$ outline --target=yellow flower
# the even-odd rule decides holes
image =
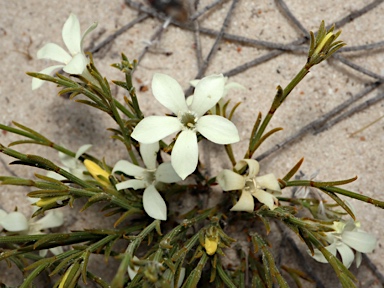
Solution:
[[[84,159],[84,164],[88,171],[96,181],[97,181],[104,186],[110,186],[109,178],[110,174],[94,162],[90,160],[86,159],[85,161]]]
[[[205,236],[205,249],[208,255],[214,255],[217,250],[218,245],[218,241],[217,237],[215,237]]]

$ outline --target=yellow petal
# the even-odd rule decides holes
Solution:
[[[95,180],[97,181],[104,186],[110,186],[110,182],[104,179],[108,179],[110,175],[108,172],[103,169],[98,165],[94,162],[90,160],[87,159],[83,161],[86,168]]]
[[[206,236],[205,239],[205,249],[208,255],[212,255],[215,254],[216,250],[217,250],[218,242],[217,238],[210,237]]]

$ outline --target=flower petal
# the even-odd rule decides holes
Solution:
[[[196,130],[202,134],[206,138],[212,142],[219,144],[229,144],[234,143],[239,141],[240,139],[236,126],[229,120],[223,117],[216,115],[206,115],[200,118],[199,118],[196,124]]]
[[[152,218],[165,221],[167,218],[167,209],[165,201],[163,199],[160,194],[153,185],[151,185],[147,188],[146,188],[143,194],[143,206],[146,213]]]
[[[235,168],[238,171],[242,170],[242,169],[248,165],[248,178],[254,178],[259,172],[260,167],[259,162],[253,159],[243,159],[236,163]]]
[[[281,194],[281,189],[279,184],[276,178],[273,173],[272,173],[261,176],[255,178],[257,183],[261,188],[270,190],[271,193],[274,192],[274,194]]]
[[[270,210],[274,210],[277,206],[278,201],[276,197],[275,197],[271,194],[270,193],[260,189],[255,189],[257,190],[253,192],[252,195],[260,201],[258,202],[260,202],[268,206]]]
[[[254,200],[252,196],[249,192],[245,191],[243,191],[238,201],[230,210],[231,211],[240,211],[253,212],[254,208]]]
[[[60,68],[60,69],[64,67],[64,65],[54,65],[40,71],[39,73],[49,75],[51,75],[53,71],[54,71]],[[45,81],[38,78],[33,78],[32,81],[32,90],[34,90],[40,88],[45,82]]]
[[[135,265],[134,264],[132,269],[130,265],[129,265],[127,269],[128,273],[129,276],[132,281],[137,274],[140,268],[140,266]],[[134,260],[132,261],[137,261],[140,259],[136,256],[133,256],[132,260],[130,261]]]
[[[146,181],[135,179],[129,179],[131,180],[124,181],[117,184],[116,183],[116,188],[117,190],[121,190],[131,188],[135,190],[140,189],[146,188],[147,186],[147,185]]]
[[[90,144],[84,144],[86,145],[82,145],[81,148],[80,146],[76,153],[75,158],[76,159],[77,159],[83,154],[91,148],[93,146]]]
[[[62,247],[60,246],[56,247],[54,247],[49,249],[50,252],[55,255],[58,255],[64,252]],[[44,256],[40,255],[40,251],[41,252],[45,250],[40,250],[39,253],[40,256],[45,257],[45,254]]]
[[[85,32],[83,34],[81,40],[80,48],[80,52],[83,52],[83,42],[85,37],[92,31],[97,27],[98,23],[96,22],[93,23],[93,24],[89,26]]]
[[[48,59],[56,61],[62,63],[66,64],[70,62],[72,58],[71,55],[58,45],[54,43],[47,43],[47,44],[42,47],[42,48],[38,50],[37,54],[37,58],[40,59]]]
[[[342,261],[345,267],[348,268],[350,267],[354,259],[354,254],[351,248],[347,245],[340,241],[341,242],[337,242],[336,246],[337,250],[340,254],[341,255]]]
[[[73,56],[81,51],[81,37],[80,24],[78,19],[77,16],[72,13],[71,13],[64,25],[62,31],[62,37],[65,44],[68,49]]]
[[[12,212],[7,215],[8,216],[3,217],[0,223],[1,226],[8,231],[13,232],[19,232],[28,230],[29,226],[27,218],[21,213],[19,212]]]
[[[224,94],[225,77],[221,74],[215,75],[208,76],[200,80],[196,85],[193,100],[191,106],[190,104],[190,109],[198,114],[198,116],[202,116],[218,102]]]
[[[68,179],[63,176],[52,171],[48,171],[46,174],[46,176],[52,178],[56,180],[63,181],[63,180],[67,180]]]
[[[225,169],[224,169],[217,175],[216,179],[219,184],[224,191],[240,190],[244,188],[245,184],[245,178],[231,170]]]
[[[44,229],[53,228],[61,226],[64,222],[64,216],[62,212],[61,211],[51,210],[46,213],[46,215],[31,225],[32,227],[34,226],[38,229],[33,232],[37,232]]]
[[[227,95],[228,91],[233,89],[246,90],[246,88],[242,85],[236,82],[229,82],[231,83],[227,83],[224,88],[224,96]]]
[[[156,161],[157,153],[159,150],[159,142],[156,142],[151,144],[147,144],[141,143],[140,146],[140,153],[142,157],[144,163],[146,167],[147,168],[151,170],[156,169]]]
[[[67,65],[63,67],[63,70],[68,73],[70,74],[81,75],[86,67],[87,63],[88,65],[88,60],[85,56],[84,54],[80,53],[78,54],[76,54]]]
[[[171,162],[167,162],[160,164],[155,173],[155,175],[156,181],[166,183],[174,183],[182,180],[178,174],[177,174],[172,165]]]
[[[364,253],[371,253],[376,247],[377,242],[375,236],[371,234],[365,233],[367,232],[353,231],[344,231],[341,236],[342,236],[342,241],[349,246],[357,251]]]
[[[325,257],[320,250],[316,249],[314,249],[314,255],[311,254],[310,250],[307,250],[310,255],[317,261],[323,263],[328,263],[327,259]],[[336,256],[336,247],[335,243],[334,243],[330,245],[325,247],[332,255]]]
[[[185,99],[183,89],[177,81],[171,77],[167,75],[159,73],[155,73],[153,77],[152,84],[152,92],[155,98],[164,106],[170,110],[177,116],[181,110],[183,112],[188,110]]]
[[[139,166],[135,165],[128,161],[124,160],[119,160],[115,165],[112,171],[112,173],[115,173],[117,171],[123,172],[125,174],[130,176],[139,177],[144,177],[144,175],[146,171],[147,170]]]
[[[139,142],[147,144],[157,142],[162,139],[168,136],[181,130],[182,126],[180,122],[176,117],[164,116],[149,116],[140,121],[135,128],[131,136],[133,138]]]
[[[355,256],[356,260],[356,265],[358,269],[361,264],[362,260],[362,253],[361,253],[357,251],[356,252]]]
[[[180,133],[176,141],[172,151],[171,158],[172,165],[179,176],[184,180],[188,176],[193,173],[197,166],[198,162],[198,151],[197,138],[196,133],[190,130],[185,130]]]

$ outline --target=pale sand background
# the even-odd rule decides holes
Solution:
[[[62,45],[61,29],[71,11],[79,17],[83,31],[94,21],[100,22],[97,30],[86,39],[85,47],[94,42],[99,43],[119,28],[137,17],[138,12],[125,6],[123,1],[86,1],[0,0],[0,96],[1,102],[0,123],[10,124],[12,120],[25,124],[73,150],[86,143],[95,144],[91,152],[96,155],[104,155],[111,166],[121,157],[122,146],[109,140],[105,129],[114,125],[99,113],[88,108],[56,96],[57,90],[53,84],[46,83],[41,89],[32,92],[30,88],[31,80],[24,71],[38,71],[53,63],[36,59],[36,51],[46,43],[53,42]],[[362,112],[358,113],[317,136],[309,134],[285,149],[261,161],[262,174],[272,172],[280,178],[302,157],[306,158],[301,170],[308,175],[319,169],[317,180],[345,179],[358,175],[360,179],[346,187],[362,194],[384,200],[383,189],[384,145],[383,120],[352,138],[348,135],[384,114],[382,101]],[[274,118],[270,127],[284,126],[284,130],[273,137],[261,147],[260,153],[297,131],[305,125],[362,90],[365,84],[375,80],[355,71],[334,60],[315,67],[302,83],[295,89]],[[233,148],[239,151],[236,157],[241,157],[258,110],[266,114],[277,85],[285,86],[307,60],[304,53],[285,53],[279,57],[230,78],[246,87],[246,91],[233,91],[228,95],[234,102],[243,101],[234,120],[240,130],[242,142]],[[177,79],[184,88],[188,88],[188,81],[194,78],[197,72],[193,33],[171,26],[164,33],[155,51],[168,53],[147,53],[134,76],[149,88],[153,73],[158,72],[166,73]],[[227,32],[261,40],[284,43],[288,43],[302,36],[299,30],[288,21],[274,1],[240,0],[232,16]],[[95,55],[95,61],[100,71],[109,79],[122,79],[122,74],[108,65],[119,61],[119,55],[122,51],[131,59],[138,57],[153,33],[161,23],[156,19],[148,18],[119,37],[107,48]],[[288,6],[307,30],[315,30],[323,18],[329,25],[365,5],[368,1],[322,1],[286,0]],[[371,11],[342,27],[342,39],[350,46],[362,45],[384,40],[384,30],[383,26],[384,4],[380,4]],[[224,72],[266,53],[267,49],[253,47],[223,40],[204,75]],[[369,256],[380,271],[384,271],[384,251],[382,247],[384,240],[384,211],[366,204],[353,201],[363,228],[378,236],[377,250]],[[17,207],[27,214],[31,209],[24,199],[28,189],[9,187],[0,187],[0,207],[9,211]],[[383,75],[384,54],[383,48],[366,52],[342,54],[349,59],[378,74]],[[226,2],[199,19],[201,26],[219,30],[232,1]],[[85,216],[66,209],[66,230],[94,226],[93,219],[98,213]],[[11,171],[19,176],[32,176],[33,171],[17,166],[5,167],[12,159],[0,154],[0,175],[10,175]],[[138,93],[141,106],[147,115],[166,111],[154,102],[150,91]],[[208,146],[210,153],[201,157],[207,166],[216,171],[230,164],[225,161],[217,161],[216,146]],[[25,146],[19,148],[26,153],[38,154],[57,160],[57,153],[43,147]],[[21,276],[15,276],[5,269],[5,263],[0,263],[0,280],[10,285],[18,285]],[[201,35],[203,57],[207,55],[215,39]],[[372,287],[370,273],[358,273],[362,287]],[[0,133],[0,142],[5,145],[18,138],[8,133]],[[367,96],[364,100],[383,92],[380,87]],[[200,8],[214,1],[200,1]],[[124,92],[116,90],[121,100]]]

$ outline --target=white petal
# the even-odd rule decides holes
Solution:
[[[139,142],[147,144],[153,143],[158,141],[172,134],[181,131],[182,125],[179,120],[175,117],[165,116],[149,116],[140,121],[135,128],[131,136],[133,138]]]
[[[259,172],[260,167],[259,162],[253,159],[243,159],[236,163],[235,168],[238,171],[242,170],[242,169],[248,165],[248,178],[254,178]]]
[[[159,73],[155,73],[153,77],[152,84],[152,92],[155,98],[164,106],[170,110],[176,115],[178,115],[180,111],[183,112],[188,110],[185,99],[183,89],[176,80],[169,76],[164,74]]]
[[[81,162],[75,158],[72,157],[64,153],[60,152],[58,152],[60,160],[65,167],[67,172],[68,168],[72,168],[73,169],[77,167],[78,162]]]
[[[156,161],[157,153],[159,150],[159,142],[156,142],[151,144],[147,144],[141,143],[140,146],[140,153],[142,157],[144,163],[147,168],[152,170],[155,169],[156,169]]]
[[[275,197],[271,194],[260,189],[256,189],[256,191],[252,193],[253,196],[259,200],[259,202],[260,202],[268,206],[270,210],[273,210],[278,206],[274,203],[278,203],[278,201],[276,197]]]
[[[342,259],[342,261],[345,267],[348,268],[350,267],[354,259],[354,254],[351,248],[345,244],[341,242],[338,242],[336,246],[337,250],[340,254]]]
[[[153,185],[151,185],[147,188],[146,188],[143,194],[143,206],[146,213],[152,218],[165,221],[167,218],[167,209],[165,201],[163,199],[160,194]]]
[[[196,128],[198,132],[199,132],[206,138],[212,142],[219,144],[229,144],[234,143],[239,141],[240,139],[236,126],[229,120],[223,117],[216,115],[206,115],[200,118],[199,118],[196,124]]]
[[[191,86],[196,87],[198,83],[200,80],[201,79],[196,79],[189,81],[189,82]]]
[[[37,58],[40,59],[48,59],[56,61],[62,63],[66,64],[70,62],[72,58],[71,55],[58,45],[54,43],[47,43],[47,44],[42,47],[42,48],[38,50],[37,54]]]
[[[57,255],[58,255],[64,252],[62,247],[60,246],[52,248],[49,249],[49,250],[52,254]],[[40,252],[42,251],[44,250],[40,250]]]
[[[0,210],[0,221],[5,217],[9,214],[5,211],[6,210],[1,209]]]
[[[124,181],[117,184],[116,185],[116,189],[119,190],[131,188],[135,190],[139,189],[143,189],[143,188],[147,187],[147,183],[145,181],[141,180],[133,179],[129,179],[131,180]]]
[[[357,251],[364,253],[371,253],[376,247],[377,242],[375,236],[367,233],[366,232],[350,231],[344,231],[342,234],[342,241],[349,246]]]
[[[217,175],[216,179],[219,184],[224,191],[228,191],[237,190],[243,189],[245,185],[245,178],[231,170],[226,169],[222,171]]]
[[[117,171],[123,172],[125,174],[131,176],[139,177],[143,177],[145,172],[147,170],[139,166],[133,164],[128,161],[124,160],[119,160],[115,165],[112,171],[112,173],[115,173]]]
[[[320,250],[316,249],[314,249],[314,253],[313,257],[310,251],[311,250],[307,250],[310,255],[317,261],[323,263],[328,263],[327,259],[324,256]],[[330,245],[325,247],[332,255],[336,256],[336,247],[335,243],[334,243]]]
[[[131,280],[133,280],[133,278],[137,275],[138,271],[140,268],[140,266],[133,265],[133,270],[129,265],[127,269],[128,270],[128,274]],[[140,259],[136,256],[134,256],[132,260],[136,260],[136,261]]]
[[[357,251],[356,252],[355,256],[356,260],[356,265],[358,269],[361,264],[362,260],[362,253],[361,253]]]
[[[62,181],[68,179],[63,176],[52,171],[48,171],[46,174],[46,176],[52,178],[56,180]]]
[[[231,82],[227,84],[226,84],[224,88],[224,97],[228,92],[228,91],[233,89],[246,90],[246,88],[242,85],[236,82]]]
[[[276,178],[273,173],[272,173],[261,176],[255,178],[258,185],[262,188],[266,188],[266,189],[270,190],[276,194],[281,194],[281,189],[279,184]]]
[[[194,94],[193,101],[190,107],[190,109],[198,114],[198,116],[202,116],[210,109],[220,100],[224,93],[225,79],[222,74],[219,75],[212,75],[204,78],[199,81],[196,86]]]
[[[76,54],[67,65],[63,67],[63,70],[68,73],[70,74],[81,75],[86,68],[86,66],[88,63],[88,61],[86,57],[81,53],[77,54]]]
[[[77,151],[76,154],[75,159],[77,159],[83,154],[91,148],[93,146],[90,144],[84,144],[86,145],[82,145]]]
[[[69,17],[65,23],[62,30],[62,37],[65,44],[72,55],[74,55],[80,52],[81,50],[81,37],[80,24],[78,19],[75,15],[71,13]]]
[[[177,288],[180,288],[182,286],[185,276],[186,268],[182,267],[180,270],[179,278],[177,284]],[[173,282],[172,285],[173,287]]]
[[[184,180],[188,176],[193,173],[197,166],[198,162],[198,151],[197,138],[196,133],[190,130],[185,130],[180,133],[176,141],[172,151],[171,158],[172,165],[179,176]]]
[[[19,232],[28,230],[29,227],[27,218],[21,213],[19,212],[12,212],[7,215],[8,216],[3,217],[0,223],[1,226],[8,231],[13,232]]]
[[[81,40],[80,51],[83,52],[83,42],[85,37],[92,31],[97,27],[98,23],[96,22],[94,22],[91,26],[87,28],[87,29],[84,33]]]
[[[174,183],[182,180],[176,172],[170,162],[165,162],[167,163],[162,163],[157,169],[155,173],[156,181],[166,183]]]
[[[54,65],[40,71],[39,73],[49,75],[51,75],[53,71],[54,71],[60,68],[60,69],[64,67],[64,65]],[[40,87],[45,83],[45,81],[38,78],[33,78],[32,81],[32,90],[38,89]]]
[[[238,201],[230,210],[231,211],[240,211],[253,212],[254,208],[254,201],[253,197],[249,192],[243,191]]]
[[[53,228],[61,226],[64,222],[64,216],[62,212],[61,211],[51,210],[46,213],[46,215],[34,223],[35,224],[39,226],[39,230],[47,229],[49,228]]]

